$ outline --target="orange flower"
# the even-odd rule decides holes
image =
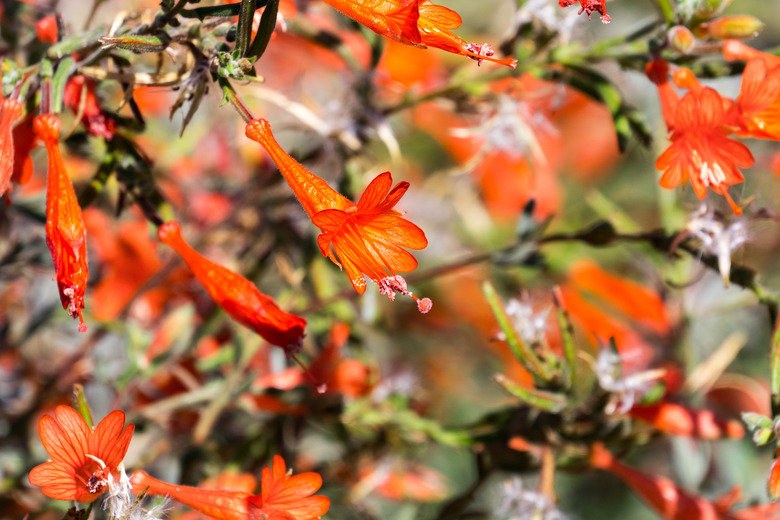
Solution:
[[[579,1],[581,7],[578,14],[586,13],[590,20],[591,12],[596,12],[601,15],[601,21],[608,24],[611,20],[610,16],[606,13],[606,0],[563,0],[559,0],[559,7],[567,7],[573,5],[575,1]]]
[[[288,355],[299,352],[306,322],[303,318],[281,310],[269,296],[262,294],[254,284],[240,275],[206,259],[186,243],[182,237],[180,225],[176,222],[167,222],[158,229],[158,239],[173,248],[185,261],[196,277],[215,301],[235,320],[254,331],[271,343],[283,348]]]
[[[218,520],[246,520],[250,518],[263,518],[269,520],[312,520],[326,514],[331,500],[322,496],[310,496],[322,486],[322,479],[318,474],[311,472],[293,476],[287,472],[284,460],[278,454],[273,460],[273,469],[263,468],[260,494],[253,496],[244,491],[231,491],[219,489],[203,489],[196,487],[173,485],[153,478],[143,471],[135,471],[130,479],[134,494],[139,494],[145,490],[148,495],[165,495],[192,508]]]
[[[329,510],[330,500],[326,497],[317,495],[311,496],[322,486],[322,480],[319,474],[312,472],[304,473],[294,476],[287,473],[285,462],[282,457],[275,455],[272,468],[263,468],[261,484],[261,494],[250,498],[248,503],[259,508],[267,516],[268,520],[313,520],[325,514]]]
[[[88,275],[85,226],[73,187],[65,169],[58,142],[61,124],[55,115],[45,114],[37,117],[34,121],[34,131],[46,146],[49,158],[46,205],[46,240],[54,263],[60,296],[63,308],[67,309],[70,316],[80,320],[79,330],[84,333],[87,329],[82,317]]]
[[[37,21],[35,25],[36,37],[42,42],[53,44],[56,43],[58,36],[58,31],[57,20],[55,16],[52,15],[46,16]]]
[[[33,162],[30,153],[35,146],[37,139],[33,129],[33,114],[29,114],[20,121],[13,129],[13,146],[14,150],[12,182],[19,185],[24,185],[31,179],[33,171]]]
[[[381,173],[369,185],[356,205],[334,190],[323,180],[307,170],[288,155],[276,142],[266,120],[256,118],[246,126],[246,136],[261,144],[269,153],[315,225],[321,229],[322,234],[317,238],[321,253],[346,271],[355,290],[360,294],[365,293],[366,285],[364,273],[380,286],[380,291],[392,300],[396,291],[411,295],[417,302],[421,312],[427,312],[433,306],[428,298],[420,299],[407,290],[405,280],[395,273],[411,271],[417,267],[417,261],[405,248],[417,250],[427,247],[427,240],[423,231],[415,225],[402,217],[400,212],[393,209],[410,186],[408,182],[401,182],[391,189],[392,179],[390,172]]]
[[[95,429],[90,429],[82,417],[73,408],[60,405],[55,408],[55,417],[44,415],[39,422],[39,430],[41,441],[52,460],[33,468],[29,475],[30,484],[40,486],[44,495],[59,500],[77,500],[85,503],[92,502],[109,487],[112,477],[125,456],[134,431],[134,424],[125,425],[125,414],[121,411],[113,411],[100,422]]]
[[[655,404],[634,406],[629,412],[631,416],[648,423],[658,430],[671,435],[677,435],[709,440],[719,440],[727,437],[734,438],[742,438],[744,434],[744,429],[739,422],[731,420],[725,420],[717,416],[709,410],[698,410],[674,403],[662,401]]]
[[[780,457],[777,457],[773,463],[771,467],[770,474],[767,484],[767,489],[772,500],[777,501],[780,497]]]
[[[79,109],[83,111],[81,121],[90,135],[101,136],[109,140],[113,135],[115,130],[115,122],[101,109],[96,93],[96,82],[84,76],[73,76],[68,80],[63,93],[63,103],[75,113],[79,113]]]
[[[22,115],[23,109],[22,105],[15,99],[3,99],[0,92],[0,198],[7,191],[14,171],[15,152],[13,134],[12,130],[14,122]]]
[[[147,495],[167,496],[189,507],[205,514],[214,519],[221,520],[246,520],[250,518],[248,499],[251,495],[244,491],[233,491],[221,489],[203,489],[198,487],[173,485],[153,478],[144,471],[139,470],[134,472],[129,479],[134,493],[139,494],[145,491]]]
[[[749,60],[744,70],[740,92],[734,104],[733,111],[733,118],[740,129],[740,134],[752,137],[776,140],[780,140],[780,66],[773,67],[766,61],[759,58]]]
[[[727,191],[728,186],[742,182],[744,178],[739,169],[752,166],[754,159],[748,148],[743,144],[728,137],[730,130],[726,125],[726,112],[724,108],[724,101],[716,91],[710,88],[704,88],[698,92],[688,92],[674,107],[667,106],[663,108],[664,115],[672,119],[666,121],[670,131],[671,145],[661,155],[656,162],[656,168],[664,172],[660,181],[661,186],[668,189],[673,189],[682,183],[683,187],[690,180],[695,193],[701,200],[705,196],[708,188],[725,197],[736,214],[741,214],[741,208],[734,203]],[[675,98],[662,96],[662,103],[674,102]]]
[[[428,0],[324,0],[328,4],[379,34],[404,44],[425,47],[429,46],[474,59],[480,64],[485,60],[516,68],[517,60],[513,58],[499,59],[493,58],[494,52],[489,44],[480,45],[468,42],[449,31],[459,27],[462,23],[461,17],[453,10],[433,4]]]
[[[747,62],[743,75],[741,89],[733,110],[737,124],[745,135],[753,137],[780,140],[780,71],[780,57],[756,50],[736,40],[729,40],[723,43],[723,56],[728,61],[741,60]]]
[[[689,493],[678,487],[670,480],[661,476],[651,476],[624,465],[613,456],[601,443],[592,446],[591,465],[596,468],[612,473],[623,481],[655,511],[663,518],[667,520],[713,520],[717,518],[722,518],[720,511],[714,504],[700,497]]]

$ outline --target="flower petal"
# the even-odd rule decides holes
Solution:
[[[42,493],[51,498],[61,500],[77,500],[81,495],[85,494],[86,490],[83,484],[77,480],[74,468],[69,464],[65,462],[60,462],[52,461],[37,466],[32,469],[29,474],[29,482],[33,485],[41,487]]]
[[[358,203],[358,210],[362,212],[374,210],[379,206],[388,194],[392,185],[392,175],[388,172],[384,172],[372,180],[363,193]]]
[[[42,443],[52,460],[67,463],[74,467],[80,467],[87,462],[85,455],[88,448],[88,438],[91,433],[85,422],[77,412],[68,406],[58,406],[55,411],[56,420],[49,416],[43,416],[39,422],[39,432]]]

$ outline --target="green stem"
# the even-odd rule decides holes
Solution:
[[[239,97],[230,83],[226,78],[219,77],[219,83],[223,92],[223,102],[229,102],[241,117],[244,122],[248,124],[250,122],[255,119],[253,115],[249,109]]]
[[[674,24],[675,17],[674,10],[671,4],[670,0],[655,0],[655,2],[659,8],[666,22],[670,24]]]

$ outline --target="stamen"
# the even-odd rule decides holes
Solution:
[[[467,56],[470,58],[477,61],[478,66],[480,66],[484,60],[482,57],[492,57],[495,53],[490,44],[486,43],[479,45],[475,43],[469,43],[463,47],[467,52],[475,54],[477,56]]]

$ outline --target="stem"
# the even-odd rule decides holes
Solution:
[[[227,101],[230,103],[245,123],[250,123],[255,118],[249,109],[237,94],[235,90],[226,78],[219,78],[219,83],[223,92],[223,102]]]
[[[675,16],[673,8],[669,0],[655,0],[655,2],[659,8],[666,22],[670,24],[674,23]]]

